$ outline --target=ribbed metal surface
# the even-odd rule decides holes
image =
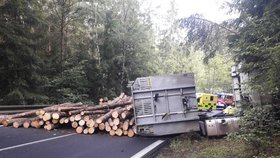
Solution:
[[[177,133],[182,133],[188,130],[184,127],[189,127],[188,129],[196,130],[199,125],[195,126],[189,125],[193,123],[178,123],[181,122],[190,121],[198,119],[197,113],[190,112],[191,109],[197,105],[195,94],[196,93],[195,89],[194,76],[191,72],[186,74],[173,75],[165,76],[157,76],[145,77],[137,78],[132,85],[131,89],[132,89],[133,98],[137,129],[138,134],[149,135],[163,135]],[[165,125],[158,125],[163,124]]]

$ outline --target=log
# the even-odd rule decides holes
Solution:
[[[125,110],[132,111],[133,109],[133,104],[129,105],[128,104],[125,108],[127,109]]]
[[[38,119],[36,120],[32,120],[31,123],[31,127],[38,128],[42,127],[41,126],[39,123],[40,120]]]
[[[74,123],[73,121],[71,125],[72,127],[73,128],[77,128],[78,126],[78,122],[74,121]]]
[[[135,124],[135,119],[136,118],[132,117],[129,122],[129,125],[132,126]]]
[[[75,107],[59,107],[57,111],[60,112],[68,112],[69,114],[69,111],[73,111],[82,109],[87,107],[88,106],[83,106],[77,107],[73,106]]]
[[[121,136],[122,136],[123,132],[122,129],[118,128],[115,132],[116,135]]]
[[[109,118],[108,121],[109,125],[112,126],[114,125],[112,118]]]
[[[2,125],[2,121],[6,119],[12,119],[12,115],[1,115],[0,118],[0,125]]]
[[[40,120],[39,123],[40,126],[43,126],[45,122],[42,120]]]
[[[114,118],[118,118],[121,113],[127,109],[125,108],[121,108],[112,112],[112,117]]]
[[[87,122],[90,118],[90,116],[89,115],[85,115],[83,118],[83,120]],[[81,113],[81,115],[82,115],[82,114]]]
[[[25,122],[26,118],[15,118],[13,119],[4,119],[2,122],[2,124],[4,127],[11,126],[14,122],[24,120]]]
[[[137,129],[135,125],[132,127],[132,131],[133,130],[136,135],[137,133]]]
[[[109,109],[113,109],[117,107],[122,107],[133,103],[132,102],[130,99],[129,101],[121,103],[114,103],[110,104],[100,105],[95,106],[86,108],[85,110],[90,111],[98,110]]]
[[[14,122],[13,125],[14,128],[18,128],[22,126],[24,122]]]
[[[126,119],[132,116],[133,113],[130,111],[123,111],[121,115],[122,120],[123,119]]]
[[[14,121],[13,124],[14,129],[15,128],[18,128],[24,125],[22,124],[29,118],[26,118],[26,119]]]
[[[19,118],[36,116],[36,111],[38,110],[33,110],[29,111],[16,114],[14,114],[9,116],[10,119]]]
[[[71,115],[75,115],[79,114],[83,111],[85,110],[83,109],[79,109],[77,110],[69,111],[68,114]]]
[[[98,126],[99,130],[103,131],[105,128],[105,124],[104,123],[100,123]]]
[[[82,119],[82,118],[81,114],[77,114],[76,116],[75,114],[75,121],[78,121]]]
[[[92,119],[91,119],[87,121],[86,124],[87,127],[94,127],[95,123],[96,122]]]
[[[30,120],[26,120],[23,124],[24,129],[25,128],[29,128],[31,123],[31,121]]]
[[[127,130],[123,130],[123,135],[127,136],[128,135],[128,131]]]
[[[89,128],[85,128],[83,131],[83,134],[88,134],[89,132]]]
[[[115,125],[119,125],[120,123],[120,119],[118,118],[114,118],[113,121],[114,126]]]
[[[115,135],[115,130],[111,129],[109,133],[112,137],[113,136]]]
[[[25,112],[15,114],[11,115],[9,115],[5,116],[5,119],[9,119],[18,118],[31,117],[39,115],[37,114],[41,115],[45,114],[46,111],[51,111],[52,109],[56,109],[61,106],[79,106],[83,104],[81,103],[72,104],[70,103],[63,103],[65,104],[60,104],[48,107],[38,110],[36,109],[37,110],[33,110]],[[2,120],[0,117],[0,122],[2,122]]]
[[[110,111],[97,119],[96,118],[96,123],[100,124],[101,123],[107,121],[111,116],[114,111],[119,109],[121,107],[117,107],[116,109]]]
[[[71,115],[73,116],[70,116],[69,120],[71,121],[69,122],[74,122],[75,120],[75,115]]]
[[[46,112],[42,109],[39,110],[35,113],[38,115],[44,115],[45,113]]]
[[[109,131],[110,133],[111,127],[108,122],[105,122],[105,129],[108,133]]]
[[[58,124],[59,122],[59,120],[57,119],[53,119],[51,120],[52,124]]]
[[[65,117],[64,123],[67,124],[68,124],[70,120],[69,120],[68,116],[66,119]]]
[[[80,106],[83,104],[81,103],[62,103],[64,104],[59,104],[51,106],[41,109],[40,110],[40,114],[42,114],[42,115],[46,113],[47,112],[52,112],[59,111],[58,109],[62,107],[73,107]]]
[[[133,137],[135,134],[133,130],[134,129],[129,129],[127,135],[129,137]]]
[[[96,124],[96,120],[94,126],[96,128],[98,128],[99,124],[97,122]]]
[[[125,93],[121,93],[119,97],[115,98],[111,103],[111,104],[115,104],[119,102],[125,95]]]
[[[122,129],[123,125],[123,122],[120,122],[119,125],[116,126],[121,129]]]
[[[51,124],[44,125],[47,127],[43,127],[47,130],[49,130],[49,131],[54,129],[58,127],[58,125],[56,125],[49,123]]]
[[[84,128],[85,127],[79,126],[76,128],[76,133],[82,134],[81,133],[83,132]]]
[[[80,126],[84,126],[86,122],[82,119],[81,120],[80,119],[78,123],[79,125]]]
[[[117,127],[119,126],[116,125],[112,126],[113,131],[114,130],[117,130],[119,128]]]
[[[52,113],[48,112],[46,112],[43,116],[43,120],[46,121],[51,120],[52,116]]]
[[[110,111],[107,109],[103,109],[105,110],[101,110],[89,111],[81,111],[80,114],[83,115],[89,115],[100,114],[104,114]]]
[[[128,130],[129,126],[129,121],[131,120],[128,119],[126,120],[125,120],[122,126],[122,129],[126,131]]]
[[[90,133],[88,134],[93,134],[95,131],[95,127],[89,127],[88,132]]]
[[[53,113],[52,114],[52,118],[55,119],[60,119],[62,117],[67,116],[67,113],[63,112],[55,112]]]
[[[24,121],[23,126],[25,128],[29,128],[31,124],[32,121],[35,120],[40,119],[38,117],[34,117],[32,118],[28,118],[28,119]]]
[[[0,120],[10,118],[11,115],[0,115]]]
[[[59,119],[59,123],[62,124],[64,124],[64,122],[67,117],[63,117]]]

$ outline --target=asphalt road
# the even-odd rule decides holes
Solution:
[[[0,158],[69,158],[78,158],[82,157],[93,158],[125,158],[130,157],[146,147],[160,139],[168,139],[161,137],[145,137],[137,136],[132,138],[124,137],[111,136],[107,134],[101,134],[87,135],[77,134],[71,129],[62,129],[50,131],[47,131],[43,129],[35,129],[31,128],[27,129],[22,128],[16,129],[9,127],[0,127]]]

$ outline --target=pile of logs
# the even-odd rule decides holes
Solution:
[[[59,128],[67,127],[71,127],[75,129],[77,133],[86,134],[93,134],[99,132],[108,132],[112,136],[116,135],[120,136],[124,135],[129,137],[133,137],[136,132],[134,122],[133,111],[133,107],[131,97],[127,96],[123,93],[121,95],[113,100],[104,99],[100,99],[99,105],[93,106],[88,105],[84,105],[81,103],[65,103],[51,106],[41,109],[37,110],[33,110],[26,112],[10,115],[0,116],[0,123],[4,126],[12,126],[16,128],[22,127],[27,128],[31,127],[36,128],[43,128],[47,130],[51,130]]]

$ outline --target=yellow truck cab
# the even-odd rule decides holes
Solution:
[[[216,109],[217,99],[218,99],[217,95],[202,93],[197,93],[196,95],[198,107],[198,110],[202,111],[203,110],[207,110],[209,111],[214,110]]]

